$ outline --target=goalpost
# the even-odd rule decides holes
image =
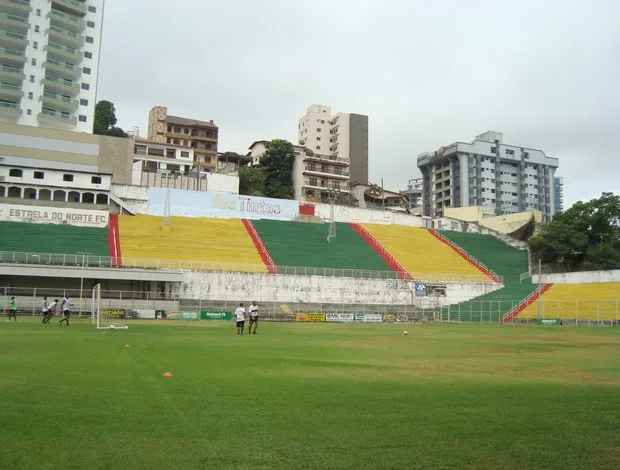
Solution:
[[[102,312],[100,307],[101,303],[101,287],[98,283],[92,290],[91,312],[92,323],[95,324],[97,329],[120,329],[125,330],[129,327],[118,322],[121,319],[115,316],[105,312],[107,311]]]

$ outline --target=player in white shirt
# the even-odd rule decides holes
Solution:
[[[69,297],[70,296],[66,295],[63,300],[61,306],[61,310],[64,316],[64,318],[59,321],[59,324],[62,325],[62,323],[66,321],[66,325],[69,326],[70,314],[70,302]]]
[[[258,307],[256,301],[253,301],[248,310],[249,310],[249,333],[252,334],[257,334],[256,330],[258,325],[259,316]],[[252,333],[252,325],[254,325],[254,330]]]
[[[49,311],[48,300],[47,302],[47,297],[44,297],[42,304],[42,311],[41,309],[42,317],[42,323],[45,323],[45,320],[48,315]]]
[[[235,322],[236,320],[237,334],[239,335],[243,335],[245,320],[246,311],[243,303],[240,303],[239,307],[235,310],[234,316]]]
[[[55,315],[56,315],[56,308],[58,303],[58,299],[55,299],[52,303],[47,306],[47,312],[44,317],[43,322],[45,324],[49,324],[50,319]]]

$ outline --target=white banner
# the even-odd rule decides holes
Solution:
[[[0,220],[6,221],[30,223],[62,224],[64,223],[76,226],[101,227],[107,227],[109,215],[107,211],[53,207],[31,206],[4,204],[0,204]]]
[[[326,322],[353,322],[354,320],[354,314],[334,313],[329,313],[331,314],[326,314]]]
[[[369,313],[363,314],[365,313],[357,313],[359,314],[355,314],[355,321],[358,322],[368,322],[375,323],[382,322],[382,318],[381,314],[375,313],[373,314]]]
[[[154,319],[156,318],[156,314],[155,310],[145,309],[134,309],[136,310],[131,310],[136,313],[137,318],[142,319]]]

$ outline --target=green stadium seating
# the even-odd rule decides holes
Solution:
[[[376,271],[376,276],[397,278],[396,274],[365,240],[360,237],[351,226],[345,223],[336,223],[336,238],[327,243],[328,225],[297,222],[286,222],[263,219],[252,221],[255,228],[261,238],[275,265],[279,266],[325,268],[334,270],[333,275],[351,275],[351,270]]]
[[[458,245],[472,256],[499,275],[503,276],[504,288],[459,304],[450,306],[444,313],[452,320],[469,321],[487,321],[496,322],[536,290],[537,286],[533,285],[529,279],[521,283],[520,275],[528,271],[528,256],[527,251],[514,248],[491,235],[483,235],[450,231],[438,231],[442,235]]]
[[[32,257],[26,258],[25,253],[35,253],[46,255],[40,257],[40,262],[52,264],[81,264],[82,260],[80,253],[89,253],[89,264],[98,264],[109,265],[109,259],[108,228],[81,227],[63,224],[44,224],[13,222],[4,222],[0,223],[0,252],[16,252],[20,255],[1,254],[3,261],[26,262]],[[74,254],[68,260],[57,255]],[[93,258],[104,257],[103,261]]]

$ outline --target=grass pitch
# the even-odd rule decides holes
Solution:
[[[27,318],[11,324],[1,319],[0,332],[0,468],[126,469],[191,468],[356,468],[459,468],[517,469],[534,468],[620,468],[620,340],[617,329],[483,325],[416,325],[260,324],[259,335],[237,337],[233,323],[136,322],[126,331],[98,332],[88,323],[76,321],[68,328]]]

